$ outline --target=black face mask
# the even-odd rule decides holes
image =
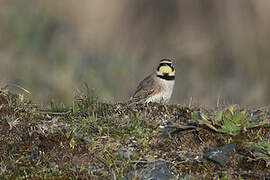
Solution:
[[[159,78],[167,80],[175,80],[175,76],[173,75],[174,76],[170,76],[168,75],[170,74],[166,73],[162,75],[157,75]]]

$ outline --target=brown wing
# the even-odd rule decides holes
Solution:
[[[159,85],[157,88],[157,85],[155,81],[155,74],[150,74],[152,75],[147,76],[144,80],[140,82],[134,94],[131,98],[130,100],[133,102],[141,102],[146,100],[151,94],[155,94],[156,92],[160,91],[161,87]]]

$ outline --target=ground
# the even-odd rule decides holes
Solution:
[[[9,179],[23,178],[32,179],[64,179],[68,178],[91,179],[139,179],[144,176],[141,170],[156,162],[164,162],[169,171],[170,179],[270,179],[270,112],[268,108],[245,108],[235,105],[213,108],[205,108],[201,106],[164,105],[152,103],[146,104],[103,103],[92,92],[88,91],[77,93],[71,106],[66,106],[59,104],[52,104],[48,107],[37,105],[21,94],[12,94],[6,89],[0,89],[0,176]],[[231,144],[232,150],[225,155],[221,154],[219,158],[224,159],[223,163],[206,157],[206,154],[219,147],[226,147]],[[141,173],[135,174],[136,170]]]

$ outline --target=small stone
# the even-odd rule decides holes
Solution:
[[[130,172],[125,175],[124,180],[130,180],[134,179],[145,180],[151,179],[152,180],[172,180],[176,179],[175,177],[170,171],[166,162],[162,161],[158,161],[153,163],[148,164],[143,168],[141,168],[134,170]]]
[[[203,155],[205,156],[202,156],[206,159],[211,160],[217,163],[218,163],[223,166],[227,163],[232,155],[232,154],[235,150],[235,144],[231,143],[233,144],[228,144],[224,146],[212,149],[211,151]]]
[[[133,153],[132,150],[133,152],[133,148],[121,148],[117,150],[118,153],[120,157],[128,159],[130,159]]]

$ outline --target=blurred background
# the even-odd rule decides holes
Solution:
[[[0,5],[0,87],[15,84],[23,87],[31,92],[31,99],[45,103],[53,99],[70,103],[76,88],[81,88],[84,82],[88,84],[89,88],[95,89],[99,97],[105,101],[125,101],[132,95],[138,83],[156,67],[160,59],[166,57],[173,59],[176,67],[176,84],[171,103],[188,104],[191,98],[194,102],[214,107],[218,101],[230,104],[235,103],[247,105],[263,105],[270,102],[270,49],[270,0],[230,0],[222,1],[210,0],[206,1],[198,0],[177,0],[173,1],[155,0],[140,0],[132,1],[120,0],[116,1],[94,0],[82,0],[78,1],[70,0],[61,1],[49,0],[1,0]]]

